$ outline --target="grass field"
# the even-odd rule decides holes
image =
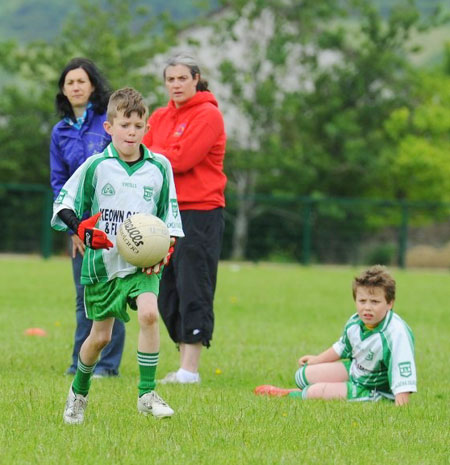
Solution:
[[[419,391],[406,408],[396,408],[390,403],[367,404],[263,398],[254,396],[251,389],[262,383],[292,386],[297,359],[301,354],[318,352],[326,348],[339,337],[346,319],[353,311],[350,287],[351,279],[360,269],[221,263],[216,300],[216,330],[212,348],[203,354],[201,386],[159,386],[158,391],[177,412],[172,419],[158,421],[136,413],[137,379],[136,347],[137,325],[135,314],[127,327],[127,338],[120,379],[93,380],[85,423],[80,426],[66,426],[61,419],[70,380],[62,374],[69,364],[74,326],[74,296],[69,259],[57,258],[45,261],[35,257],[0,257],[0,464],[214,464],[450,464],[450,371],[448,360],[450,349],[450,274],[446,271],[394,271],[398,286],[396,311],[411,325],[416,337],[416,358],[419,380]],[[176,367],[177,353],[161,326],[162,341],[159,376]],[[27,337],[22,333],[28,327],[41,327],[47,331],[48,337]]]

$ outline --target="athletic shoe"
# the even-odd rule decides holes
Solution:
[[[118,377],[119,375],[117,371],[110,369],[104,369],[106,370],[101,370],[93,373],[92,378],[97,379],[101,378],[105,378]]]
[[[158,383],[163,384],[199,384],[200,382],[200,376],[199,376],[195,379],[186,381],[184,380],[180,380],[178,376],[177,372],[169,372],[163,379],[159,380],[158,379]]]
[[[282,388],[270,385],[260,385],[262,386],[258,386],[254,389],[254,393],[257,395],[266,395],[270,396],[279,397],[288,396],[290,393],[295,392],[301,392],[301,390],[297,388],[295,389],[290,389]]]
[[[63,416],[64,422],[68,424],[81,424],[84,419],[84,415],[88,400],[88,396],[82,396],[84,395],[74,393],[71,384],[69,391],[67,399]]]
[[[139,412],[145,415],[151,413],[154,417],[159,418],[171,417],[174,413],[174,411],[155,391],[151,391],[138,398],[137,404],[137,408]]]
[[[65,372],[64,375],[67,376],[74,376],[76,373],[76,368],[69,367]]]

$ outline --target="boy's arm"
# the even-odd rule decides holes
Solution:
[[[85,245],[93,249],[97,249],[104,248],[108,249],[114,245],[108,238],[105,232],[94,227],[102,213],[100,212],[83,221],[80,221],[72,210],[68,209],[62,209],[57,213],[59,218],[82,240]]]
[[[299,365],[302,366],[306,364],[306,363],[310,364],[314,364],[334,362],[340,359],[340,357],[333,347],[331,347],[318,355],[305,355],[301,357],[298,361]]]

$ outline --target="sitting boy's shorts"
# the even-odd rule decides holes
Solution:
[[[148,275],[139,270],[135,274],[128,275],[123,278],[116,278],[108,282],[85,285],[84,289],[85,309],[87,318],[97,321],[101,321],[111,317],[127,322],[130,320],[127,310],[127,303],[133,310],[137,310],[136,300],[137,296],[143,293],[150,292],[158,296],[159,290],[160,274],[156,275]]]
[[[350,401],[364,401],[375,402],[384,399],[395,400],[395,398],[392,394],[385,392],[379,391],[374,388],[369,388],[362,385],[351,380],[350,375],[349,376],[350,380],[347,383],[347,399]],[[343,363],[348,373],[350,370],[351,360],[345,360],[341,362]]]

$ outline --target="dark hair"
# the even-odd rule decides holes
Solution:
[[[63,92],[65,78],[68,72],[75,69],[82,68],[87,74],[91,83],[94,88],[89,100],[92,103],[94,111],[99,114],[105,113],[111,91],[108,83],[94,63],[90,59],[78,57],[70,60],[61,73],[58,83],[59,91],[56,96],[55,101],[56,110],[61,117],[68,117],[75,120],[75,116],[71,104]]]
[[[375,265],[361,273],[358,277],[355,277],[352,284],[353,297],[355,300],[358,287],[381,288],[384,290],[386,301],[387,303],[391,303],[395,299],[396,287],[396,282],[385,267],[381,265]]]
[[[147,107],[141,94],[133,88],[127,87],[115,91],[110,97],[107,109],[107,119],[112,124],[114,119],[119,111],[122,111],[125,117],[129,118],[133,112],[137,113],[139,117],[145,119],[148,112]]]
[[[192,76],[194,79],[198,75],[199,79],[195,89],[198,91],[209,91],[208,86],[208,81],[202,78],[201,75],[200,69],[195,59],[190,55],[188,53],[180,52],[167,60],[166,65],[163,71],[163,78],[165,79],[166,70],[169,66],[184,65],[189,69]]]

